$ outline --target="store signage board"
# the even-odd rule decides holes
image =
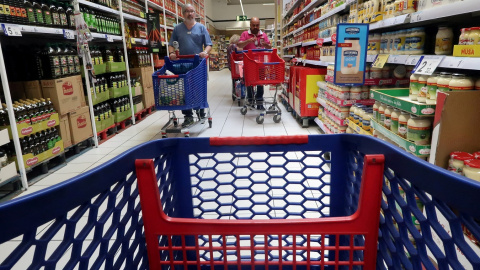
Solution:
[[[363,85],[365,80],[365,72],[367,53],[367,48],[369,28],[369,24],[337,24],[335,58],[334,83],[338,85],[349,86]]]
[[[415,74],[428,75],[432,75],[443,60],[446,56],[422,56],[415,67],[413,71]]]
[[[21,29],[19,26],[6,24],[2,24],[3,29],[6,36],[15,36],[20,37],[22,36]]]
[[[148,43],[150,48],[150,52],[155,52],[155,48],[159,50],[163,47],[163,42],[165,41],[161,39],[164,38],[164,32],[163,34],[161,30],[160,17],[164,15],[157,12],[152,12],[154,13],[147,13],[147,35]]]
[[[384,67],[384,66],[387,62],[390,56],[391,55],[385,54],[378,54],[373,62],[372,67],[375,68],[380,68],[380,69]]]

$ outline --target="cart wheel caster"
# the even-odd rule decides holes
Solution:
[[[179,126],[178,125],[178,121],[173,121],[174,128],[175,127]]]
[[[241,100],[239,98],[238,103],[239,108],[241,105]]]
[[[258,124],[263,124],[264,120],[264,117],[262,116],[257,116],[256,121]]]
[[[242,115],[246,115],[247,111],[247,108],[245,107],[243,107],[240,112],[241,112]]]
[[[306,118],[302,120],[302,127],[304,128],[308,128],[309,126],[309,120],[310,119]]]
[[[281,120],[281,115],[276,115],[273,117],[273,121],[276,123],[279,123]]]
[[[275,106],[271,105],[273,106],[271,106],[267,109],[270,111],[274,111],[275,110]]]
[[[210,120],[208,121],[209,127],[210,128],[212,128],[212,120]]]
[[[185,137],[190,137],[190,135],[189,134],[185,134]]]

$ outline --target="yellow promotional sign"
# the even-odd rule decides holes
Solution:
[[[388,60],[390,55],[386,54],[378,54],[376,58],[372,65],[373,68],[383,68],[385,64],[386,64]]]

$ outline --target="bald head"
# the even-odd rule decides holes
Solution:
[[[252,33],[256,35],[256,33],[257,35],[260,29],[260,21],[258,17],[252,17],[250,21],[250,29]]]

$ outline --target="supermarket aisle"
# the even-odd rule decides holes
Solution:
[[[208,129],[208,124],[191,129],[191,137],[238,136],[258,136],[320,134],[319,129],[315,124],[308,128],[302,128],[281,104],[282,114],[282,121],[274,124],[272,116],[267,116],[263,125],[257,124],[255,118],[259,114],[255,111],[249,111],[244,117],[240,112],[240,107],[233,103],[230,95],[231,87],[230,73],[228,69],[220,71],[210,72],[210,80],[208,84],[208,99],[213,119],[213,127]],[[152,140],[161,138],[160,130],[168,119],[168,113],[164,111],[157,111],[142,121],[100,145],[98,149],[92,149],[70,161],[63,167],[46,176],[30,187],[28,191],[23,192],[20,196],[34,192],[59,183],[91,169],[111,159],[134,146]],[[265,97],[274,95],[274,91],[265,91]]]

